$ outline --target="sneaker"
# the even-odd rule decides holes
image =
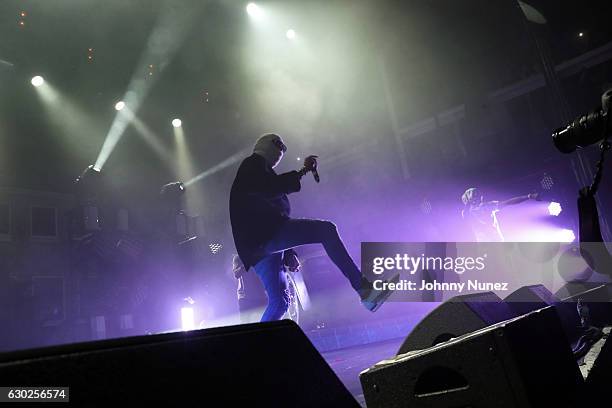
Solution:
[[[392,291],[388,289],[384,290],[377,290],[373,288],[373,283],[364,278],[362,280],[362,285],[363,289],[359,291],[361,302],[366,308],[372,312],[374,312],[379,309],[392,293]],[[400,276],[399,272],[391,278],[384,282],[390,282],[397,283],[399,280]]]

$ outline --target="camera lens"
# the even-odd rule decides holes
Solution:
[[[560,151],[564,153],[570,153],[574,151],[579,147],[582,148],[596,143],[603,138],[606,122],[606,117],[601,110],[596,110],[577,119],[565,128],[561,128],[554,131],[552,135],[554,145]]]
[[[576,150],[577,146],[575,142],[574,143],[575,137],[573,134],[572,128],[573,127],[569,126],[565,128],[560,128],[554,131],[552,135],[554,145],[557,149],[563,153],[570,153]]]

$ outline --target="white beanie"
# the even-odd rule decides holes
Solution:
[[[480,192],[478,188],[471,187],[466,190],[462,196],[462,201],[464,205],[466,205],[472,202]]]
[[[279,135],[273,134],[264,134],[258,138],[254,146],[254,153],[262,156],[271,167],[275,167],[279,160],[279,150],[278,146],[273,143],[277,141],[283,142]]]

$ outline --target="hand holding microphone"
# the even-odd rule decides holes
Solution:
[[[532,193],[528,194],[528,199],[530,199],[538,201],[542,201],[542,200],[539,193]]]
[[[311,171],[316,182],[320,182],[320,179],[317,170],[317,160],[318,156],[314,155],[309,155],[311,156],[307,156],[304,160],[304,165],[303,169],[305,173],[306,172]]]

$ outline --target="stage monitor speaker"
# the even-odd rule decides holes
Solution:
[[[576,303],[571,301],[562,302],[558,297],[554,295],[543,285],[531,285],[519,288],[504,298],[504,302],[507,303],[516,316],[522,315],[547,306],[554,306],[559,316],[564,331],[569,342],[574,344],[583,333]]]
[[[590,315],[590,324],[600,327],[612,325],[612,284],[600,282],[567,282],[555,295],[565,303],[576,303],[579,298],[582,302],[589,309]]]
[[[398,354],[403,354],[415,350],[427,348],[455,337],[477,330],[495,323],[509,319],[516,316],[508,306],[493,292],[479,293],[456,296],[443,303],[431,312],[413,329],[399,349]]]
[[[554,296],[545,286],[541,285],[536,285],[524,286],[516,290],[504,298],[504,302],[508,304],[513,311],[518,315],[522,315],[541,308],[552,305],[560,301],[556,296]]]
[[[584,386],[584,381],[563,333],[558,316],[552,307],[548,307],[472,332],[427,349],[414,351],[379,363],[361,373],[360,378],[368,408],[423,407],[431,408],[444,407],[488,407],[505,408],[578,407],[577,400]]]
[[[359,407],[359,405],[298,326],[293,321],[286,320],[277,322],[250,324],[201,330],[107,340],[0,354],[0,383],[4,386],[70,386],[70,401],[77,406],[99,406],[132,405],[178,406],[186,403],[198,406],[275,406],[312,407],[316,406]]]

